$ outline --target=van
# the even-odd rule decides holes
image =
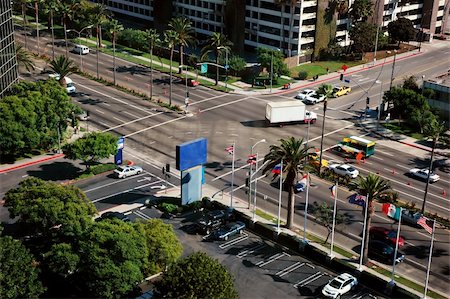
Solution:
[[[82,45],[75,45],[73,49],[74,54],[75,53],[84,55],[89,53],[89,47]]]
[[[76,92],[76,88],[74,83],[70,78],[66,76],[64,79],[65,79],[66,86],[65,87],[68,94],[71,94]],[[49,74],[50,79],[51,78],[53,78],[58,81],[59,81],[60,77],[59,74]]]

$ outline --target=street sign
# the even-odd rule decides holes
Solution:
[[[118,149],[123,149],[124,147],[125,137],[120,137],[118,140]]]
[[[204,63],[205,64],[201,64],[201,71],[200,71],[202,74],[207,73],[208,69],[208,65]]]

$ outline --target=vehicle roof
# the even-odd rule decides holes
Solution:
[[[285,107],[300,106],[304,106],[304,104],[300,101],[284,101],[282,102],[268,102],[267,105],[271,107]]]
[[[315,92],[315,90],[311,89],[305,89],[303,90],[299,93],[310,92]]]

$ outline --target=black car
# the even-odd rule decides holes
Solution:
[[[372,257],[383,262],[392,263],[394,259],[395,250],[393,247],[386,243],[381,241],[375,240],[370,240],[369,243],[369,249],[368,251],[369,257]],[[405,256],[402,252],[398,251],[397,250],[397,254],[396,263],[402,262],[405,258]]]
[[[233,212],[230,208],[226,210],[217,210],[211,211],[209,212],[197,221],[196,226],[199,232],[209,235],[207,234],[209,234],[214,230],[218,228],[223,224],[227,222],[233,218]]]
[[[211,234],[204,237],[205,240],[213,240],[211,239],[227,241],[229,237],[233,236],[237,234],[241,234],[245,228],[245,224],[242,222],[239,221],[235,222],[231,222],[226,224],[222,226],[218,229],[212,232]]]
[[[128,216],[123,213],[119,212],[114,212],[111,211],[103,213],[99,218],[98,218],[95,220],[100,221],[106,219],[117,219],[121,220],[125,222],[130,222],[130,220]]]

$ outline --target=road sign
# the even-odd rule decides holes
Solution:
[[[205,64],[201,64],[201,71],[200,71],[202,74],[207,73],[208,67],[208,65],[204,63]]]
[[[118,149],[123,149],[124,147],[125,137],[120,137],[118,140]]]

